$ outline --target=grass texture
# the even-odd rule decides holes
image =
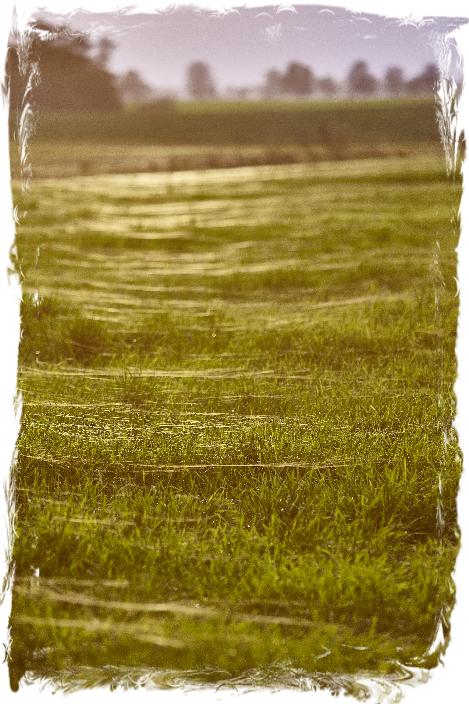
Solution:
[[[333,689],[339,678],[367,672],[389,675],[408,665],[435,666],[441,653],[430,649],[440,622],[447,639],[454,592],[451,576],[458,549],[456,500],[461,460],[454,428],[455,343],[458,307],[455,281],[460,183],[447,180],[443,157],[420,157],[113,176],[34,181],[30,191],[14,193],[20,216],[17,239],[18,263],[24,277],[19,382],[24,401],[15,475],[17,509],[11,662],[13,684],[26,670],[31,677],[58,677],[90,668],[101,683],[105,665],[176,673],[186,681],[282,683],[296,687],[302,676]]]

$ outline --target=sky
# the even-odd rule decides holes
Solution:
[[[218,90],[261,85],[270,69],[284,70],[290,61],[298,61],[309,66],[320,79],[329,76],[340,82],[345,79],[352,63],[363,59],[377,78],[383,78],[387,68],[392,65],[401,66],[407,79],[419,74],[426,65],[436,59],[430,40],[435,33],[448,31],[468,20],[434,18],[419,27],[414,23],[355,12],[336,7],[276,5],[263,7],[230,9],[224,13],[180,7],[151,14],[97,13],[75,12],[69,17],[64,13],[60,19],[76,29],[91,31],[94,41],[105,34],[117,44],[108,64],[111,72],[121,75],[131,69],[136,69],[148,84],[160,91],[184,91],[188,64],[200,60],[209,63]]]

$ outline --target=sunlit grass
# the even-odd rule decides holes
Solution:
[[[12,616],[13,668],[50,674],[73,667],[114,665],[226,671],[219,680],[286,665],[312,673],[391,672],[400,663],[434,665],[439,655],[427,656],[440,616],[452,608],[451,574],[458,547],[456,501],[461,460],[453,428],[457,301],[455,289],[457,229],[451,219],[459,201],[459,185],[447,182],[440,158],[274,167],[37,182],[17,201],[28,214],[18,229],[18,250],[27,292],[38,289],[44,300],[26,296],[22,306],[23,336],[20,352],[20,382],[25,406],[18,445],[16,583]]]

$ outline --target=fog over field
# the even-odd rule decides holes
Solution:
[[[137,70],[150,85],[159,90],[184,92],[187,66],[194,61],[200,60],[211,64],[218,89],[223,92],[230,88],[258,86],[271,68],[282,69],[292,60],[307,64],[319,77],[331,77],[337,81],[344,81],[352,63],[357,60],[365,60],[374,74],[382,80],[388,67],[396,64],[402,67],[407,79],[421,72],[427,64],[435,61],[435,54],[428,39],[436,32],[447,32],[467,20],[435,18],[418,27],[410,22],[348,11],[338,7],[278,5],[229,11],[225,14],[180,7],[152,15],[98,14],[73,13],[67,21],[72,28],[96,32],[110,37],[117,44],[108,64],[113,73],[122,74],[131,69]],[[43,18],[52,17],[46,13],[40,13]]]

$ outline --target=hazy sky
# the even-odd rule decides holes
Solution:
[[[93,29],[95,39],[101,34],[109,35],[117,44],[110,61],[110,69],[119,75],[132,68],[138,70],[146,82],[161,90],[184,90],[187,67],[191,61],[202,60],[211,65],[217,88],[261,85],[268,69],[275,68],[283,70],[291,60],[299,61],[310,66],[318,77],[330,76],[339,81],[344,80],[352,63],[360,58],[367,61],[371,70],[378,78],[383,78],[387,66],[396,65],[403,67],[406,78],[414,77],[427,63],[435,61],[435,54],[430,45],[432,33],[450,30],[465,20],[435,19],[418,28],[401,20],[389,20],[373,15],[360,14],[343,9],[318,5],[290,7],[282,5],[275,7],[240,9],[221,14],[189,8],[182,8],[152,15],[98,14],[74,13],[67,23],[78,29]]]

